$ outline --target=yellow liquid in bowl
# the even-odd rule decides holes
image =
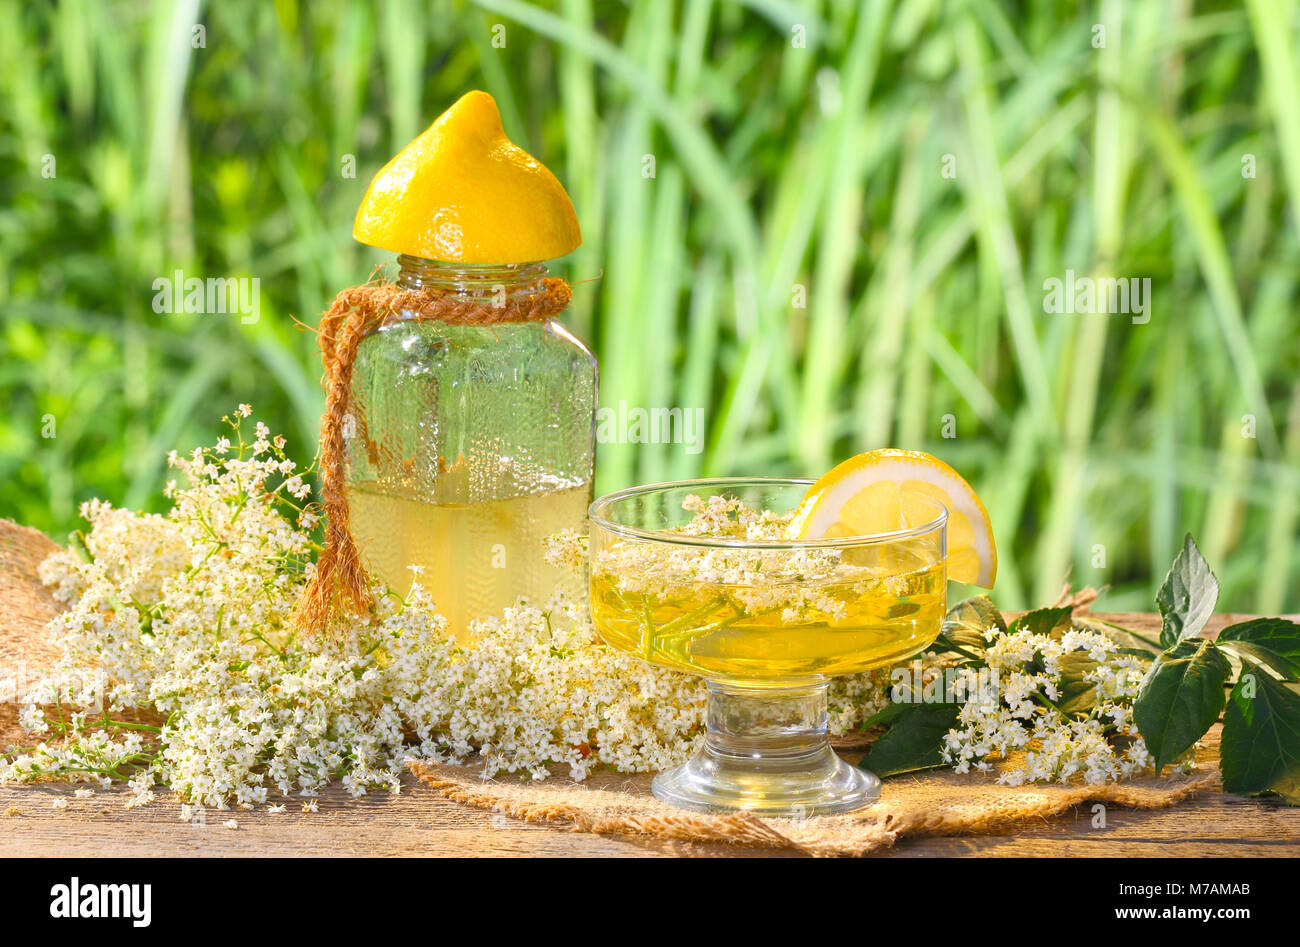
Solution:
[[[946,562],[940,559],[907,572],[883,575],[867,570],[853,570],[799,585],[804,603],[788,608],[793,580],[743,587],[698,582],[683,589],[648,588],[634,593],[620,592],[616,574],[595,572],[591,580],[591,610],[596,629],[607,643],[659,665],[710,677],[755,683],[788,681],[792,678],[851,674],[892,663],[923,650],[938,636],[945,608]]]

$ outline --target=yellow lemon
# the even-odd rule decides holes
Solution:
[[[580,228],[570,198],[551,171],[506,138],[494,98],[483,91],[471,91],[462,97],[377,173],[359,206],[353,233],[358,241],[382,249],[433,260],[474,264],[535,262],[563,256],[581,244]]]
[[[813,483],[790,526],[791,535],[801,539],[867,535],[921,526],[935,518],[934,508],[925,498],[942,502],[949,512],[947,528],[948,578],[954,581],[992,588],[996,577],[997,556],[991,523],[985,507],[968,482],[944,462],[926,452],[889,448],[864,452],[844,462]]]

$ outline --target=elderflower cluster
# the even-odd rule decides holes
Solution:
[[[1125,779],[1153,770],[1153,759],[1131,716],[1145,668],[1145,659],[1123,652],[1104,634],[1075,626],[1056,636],[1021,630],[987,629],[985,656],[990,674],[982,674],[966,693],[957,724],[945,737],[941,755],[960,772],[992,770],[991,758],[1011,761],[999,769],[998,782],[1014,786],[1032,782],[1066,782],[1077,777],[1089,785]],[[1190,769],[1190,757],[1181,764]]]
[[[558,763],[580,780],[599,764],[630,772],[660,770],[685,761],[704,732],[705,686],[696,678],[652,666],[599,642],[583,607],[557,594],[541,608],[521,604],[474,625],[473,644],[459,645],[426,592],[417,583],[403,600],[378,587],[376,615],[334,635],[300,636],[291,621],[317,548],[309,533],[320,517],[301,470],[284,453],[285,442],[259,422],[247,442],[239,424],[252,410],[243,404],[227,421],[233,432],[209,448],[167,458],[189,483],[166,488],[174,507],[165,515],[133,513],[94,499],[81,508],[90,528],[41,566],[41,577],[67,609],[49,625],[59,656],[46,677],[22,696],[21,724],[40,741],[0,756],[0,783],[55,778],[105,787],[122,780],[133,790],[130,805],[146,805],[163,786],[196,805],[248,808],[296,793],[310,812],[321,787],[336,781],[357,796],[373,789],[396,791],[407,758],[454,762],[482,759],[487,776],[504,770],[542,779]],[[882,689],[871,675],[835,680],[830,695],[833,733],[856,727],[883,704]],[[571,532],[552,545],[553,560],[581,568],[586,560],[585,537]]]

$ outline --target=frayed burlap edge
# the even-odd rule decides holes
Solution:
[[[702,843],[722,843],[776,849],[791,849],[813,856],[864,856],[893,846],[903,836],[948,836],[1005,834],[1019,827],[1061,816],[1086,802],[1140,809],[1166,808],[1218,784],[1217,773],[1092,786],[1052,785],[1009,788],[983,776],[960,777],[946,770],[886,781],[881,802],[853,814],[802,819],[766,819],[747,813],[724,815],[699,814],[671,807],[649,795],[647,777],[621,778],[614,788],[589,788],[559,776],[541,782],[518,783],[482,779],[478,767],[462,767],[410,760],[407,767],[427,786],[450,801],[534,823],[548,823],[577,832]]]

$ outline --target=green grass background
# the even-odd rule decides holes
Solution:
[[[1104,605],[1145,610],[1186,529],[1193,532],[1222,580],[1224,609],[1299,610],[1300,327],[1294,310],[1300,273],[1300,14],[1284,0],[1062,3],[983,0],[522,2],[59,2],[0,1],[0,513],[62,536],[77,524],[76,504],[94,494],[138,508],[161,508],[165,450],[212,442],[220,415],[244,400],[309,459],[322,400],[313,336],[296,329],[387,257],[350,240],[352,214],[373,172],[468,88],[495,94],[509,135],[554,170],[573,196],[586,241],[559,269],[580,280],[569,322],[601,358],[603,403],[707,408],[708,448],[690,455],[679,445],[601,445],[597,489],[705,473],[817,474],[852,453],[883,444],[929,449],[963,471],[988,503],[1002,554],[997,601],[1013,608],[1053,598],[1068,571],[1076,584],[1110,585]],[[261,319],[154,314],[152,281],[179,268],[188,275],[260,277]],[[1152,279],[1151,321],[1044,313],[1043,280],[1066,273]]]

